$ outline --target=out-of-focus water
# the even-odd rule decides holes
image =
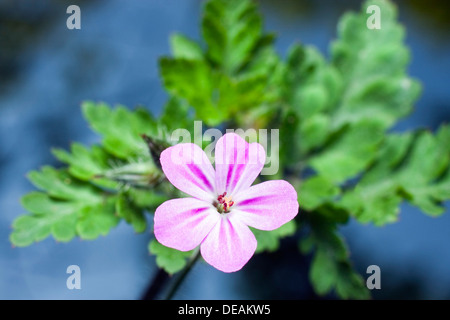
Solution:
[[[90,144],[98,142],[98,137],[90,131],[82,118],[79,105],[82,100],[99,100],[131,106],[142,104],[157,114],[167,98],[158,76],[157,58],[169,54],[168,37],[173,32],[182,32],[195,39],[199,38],[200,1],[159,0],[145,1],[110,0],[106,1],[12,1],[0,1],[0,295],[0,299],[139,299],[156,271],[154,259],[146,252],[150,233],[136,235],[127,224],[121,224],[107,236],[93,241],[73,241],[67,244],[56,243],[52,238],[26,248],[11,248],[8,238],[12,221],[24,211],[19,202],[20,196],[34,189],[24,176],[27,172],[46,164],[59,165],[50,154],[50,147],[68,148],[72,140]],[[399,223],[379,228],[351,223],[342,230],[346,236],[357,268],[364,274],[367,265],[378,264],[382,272],[382,289],[373,296],[383,298],[450,298],[449,214],[437,219],[430,218],[404,204]],[[204,299],[315,298],[307,281],[307,263],[298,255],[295,240],[285,240],[281,252],[255,256],[241,273],[224,274],[205,264],[197,265],[177,294],[177,298]],[[445,3],[435,2],[443,9],[424,11],[413,2],[400,2],[400,18],[408,30],[407,42],[412,51],[411,75],[423,81],[424,91],[414,114],[400,122],[395,129],[402,130],[423,126],[433,128],[450,119],[450,95],[449,84],[450,56],[449,25],[435,14],[449,9]],[[316,45],[323,52],[327,52],[329,42],[334,38],[337,19],[344,10],[359,7],[359,1],[265,1],[260,2],[267,29],[278,33],[277,48],[283,56],[293,41]],[[66,29],[66,6],[79,3],[82,13],[82,30]],[[82,274],[82,290],[66,289],[66,267],[72,264],[80,265]]]

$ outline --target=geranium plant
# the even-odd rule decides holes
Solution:
[[[21,201],[28,213],[14,220],[10,241],[16,246],[27,246],[50,236],[63,243],[76,238],[93,239],[106,234],[123,219],[137,232],[154,231],[155,236],[148,246],[159,267],[171,274],[185,274],[197,257],[199,246],[204,260],[221,271],[230,272],[240,270],[254,253],[278,250],[281,237],[295,236],[299,238],[299,254],[311,254],[310,280],[317,293],[323,295],[333,291],[341,298],[369,298],[370,294],[362,277],[352,269],[347,247],[337,228],[351,219],[380,226],[398,221],[400,203],[407,201],[432,217],[444,213],[442,202],[450,199],[450,128],[443,124],[435,133],[421,129],[399,133],[390,130],[398,120],[410,113],[421,90],[419,82],[406,75],[410,54],[404,43],[405,30],[397,21],[397,9],[387,0],[370,0],[362,4],[361,13],[347,13],[339,20],[337,38],[331,43],[328,60],[314,47],[297,43],[292,45],[286,58],[281,56],[274,50],[275,35],[265,32],[255,3],[248,0],[210,0],[205,3],[201,26],[203,41],[197,42],[175,33],[170,39],[173,56],[160,58],[159,65],[161,78],[170,97],[158,119],[143,107],[132,110],[122,106],[111,107],[103,103],[85,102],[81,107],[89,125],[103,137],[98,145],[87,147],[75,142],[69,151],[53,150],[54,155],[66,165],[61,170],[47,166],[29,174],[29,178],[39,190],[25,195]],[[246,167],[253,154],[249,146],[262,140],[254,137],[240,146],[228,148],[226,141],[243,139],[230,132],[217,140],[213,160],[205,153],[212,139],[203,134],[196,143],[173,140],[173,133],[182,129],[194,135],[195,120],[202,121],[205,130],[215,128],[224,133],[229,129],[252,129],[258,133],[277,129],[279,133],[255,149],[261,157],[270,151],[279,155],[276,172],[258,176],[264,164],[261,159]],[[367,8],[373,5],[380,7],[380,29],[369,29]],[[218,154],[246,160],[237,166],[221,163]],[[194,154],[200,155],[202,166],[184,167],[186,159],[194,161]],[[177,163],[171,154],[184,154]],[[154,220],[145,217],[154,214]]]

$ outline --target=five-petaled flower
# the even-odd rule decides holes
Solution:
[[[253,255],[257,246],[257,242],[249,226],[261,230],[274,230],[291,220],[297,215],[299,206],[295,189],[288,182],[281,180],[272,180],[251,186],[263,168],[266,156],[264,148],[258,143],[248,143],[237,134],[227,133],[217,141],[215,148],[215,170],[204,151],[193,143],[183,143],[168,148],[161,153],[160,161],[164,172],[168,180],[177,188],[192,197],[169,200],[157,207],[154,218],[154,230],[156,239],[163,245],[182,251],[188,251],[200,246],[200,252],[205,261],[221,271],[232,272],[240,270]]]

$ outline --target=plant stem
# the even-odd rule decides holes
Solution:
[[[174,295],[186,276],[192,268],[196,261],[199,259],[200,255],[200,251],[201,250],[197,249],[189,260],[187,264],[181,272],[179,273],[170,286],[165,297],[164,296],[164,300],[171,300]]]
[[[159,269],[157,273],[154,277],[151,284],[145,293],[142,298],[144,300],[154,300],[158,298],[158,295],[163,287],[164,287],[169,280],[169,276],[163,269]]]

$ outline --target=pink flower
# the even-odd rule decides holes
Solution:
[[[250,144],[236,134],[228,133],[218,140],[215,149],[215,170],[203,150],[195,144],[189,143],[178,144],[163,151],[160,158],[162,168],[167,178],[174,186],[192,197],[169,200],[157,207],[154,218],[154,230],[156,239],[163,245],[182,251],[188,251],[200,246],[200,252],[205,261],[223,272],[232,272],[240,270],[251,258],[257,246],[257,242],[249,226],[260,230],[274,230],[291,220],[297,215],[299,206],[295,189],[288,182],[281,180],[273,180],[251,186],[263,168],[265,160],[265,150],[259,143]]]

